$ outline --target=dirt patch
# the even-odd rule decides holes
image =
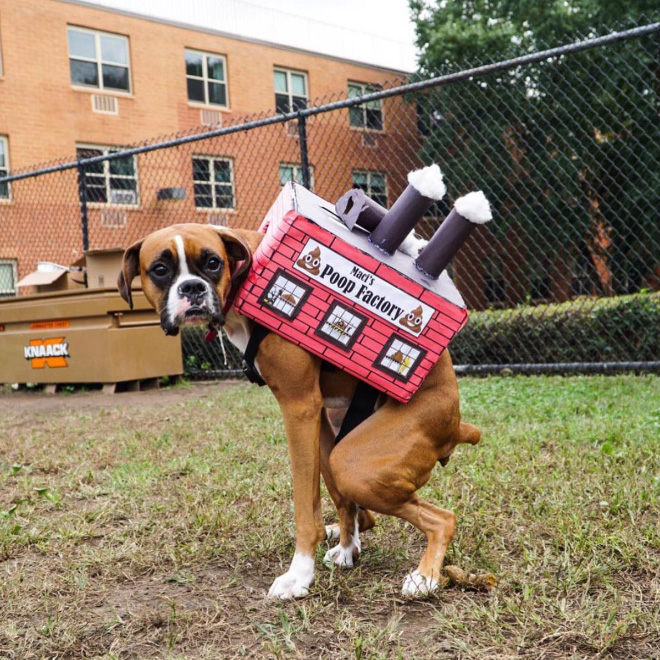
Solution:
[[[0,416],[4,413],[14,413],[55,412],[59,410],[92,411],[103,409],[124,408],[122,409],[139,408],[164,407],[190,400],[206,398],[225,388],[242,384],[246,381],[230,380],[221,381],[200,381],[186,382],[180,385],[138,392],[124,392],[113,394],[105,394],[100,390],[80,390],[72,393],[62,392],[52,395],[46,394],[42,389],[13,391],[6,387],[0,389]]]
[[[384,518],[365,536],[362,557],[353,571],[328,570],[321,561],[327,545],[319,549],[315,582],[307,598],[292,603],[265,599],[271,581],[286,569],[294,551],[291,481],[286,440],[278,406],[269,390],[230,383],[192,383],[149,392],[112,395],[90,392],[49,396],[39,392],[1,393],[0,400],[0,656],[4,660],[216,660],[224,658],[279,658],[444,660],[606,658],[659,658],[660,562],[657,519],[660,497],[652,475],[660,474],[660,456],[656,450],[659,385],[653,380],[614,378],[461,380],[465,416],[487,430],[482,445],[457,453],[445,469],[435,471],[424,496],[457,511],[458,527],[447,561],[475,572],[494,572],[500,583],[490,594],[447,587],[428,599],[410,602],[400,597],[403,577],[417,564],[425,546],[421,534],[399,520]],[[323,514],[332,523],[335,513],[326,497]]]

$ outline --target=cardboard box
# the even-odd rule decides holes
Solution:
[[[17,288],[33,286],[38,294],[85,288],[93,289],[115,287],[121,269],[124,249],[117,247],[113,248],[88,250],[85,255],[68,267],[42,262],[38,264],[37,270],[29,274],[17,283]]]
[[[81,270],[73,270],[63,267],[50,266],[45,270],[40,270],[41,264],[37,270],[29,274],[20,280],[17,284],[17,288],[33,286],[37,294],[77,289],[81,289],[85,287],[85,273]]]
[[[88,288],[97,288],[112,287],[116,286],[118,276],[121,269],[124,251],[122,247],[89,250],[85,253],[84,264],[86,268]]]
[[[462,298],[445,272],[438,280],[427,280],[416,268],[411,257],[401,252],[386,256],[367,240],[367,233],[359,228],[351,232],[337,217],[333,205],[294,183],[287,183],[259,229],[267,234],[254,255],[252,267],[236,298],[235,307],[241,313],[402,402],[409,400],[452,339],[467,321],[468,315]]]
[[[166,337],[161,328],[158,316],[140,291],[133,292],[134,310],[128,310],[126,303],[114,289],[82,289],[0,300],[0,383],[113,383],[182,374],[183,369],[180,337]]]

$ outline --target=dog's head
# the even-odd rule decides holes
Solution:
[[[129,305],[133,307],[131,284],[134,278],[140,274],[144,295],[160,315],[162,327],[166,334],[176,335],[183,324],[224,324],[223,308],[231,287],[250,267],[253,247],[249,235],[253,233],[208,225],[190,224],[179,224],[155,232],[132,245],[125,251],[122,270],[118,279],[119,292]]]

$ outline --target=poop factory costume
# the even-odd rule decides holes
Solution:
[[[334,206],[295,183],[286,184],[259,229],[266,235],[253,257],[252,268],[233,302],[238,312],[404,403],[410,399],[449,343],[466,322],[468,315],[462,298],[444,269],[476,225],[491,220],[490,206],[482,192],[474,192],[458,199],[453,209],[418,257],[408,246],[411,232],[432,204],[443,197],[447,189],[437,164],[409,173],[407,187],[388,212],[358,189],[350,190]]]

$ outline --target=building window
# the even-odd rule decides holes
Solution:
[[[139,205],[137,173],[137,164],[135,156],[126,157],[109,160],[105,160],[92,164],[85,165],[87,200],[92,203],[135,206]],[[79,145],[76,150],[77,158],[91,158],[119,152],[121,149],[114,147],[91,145]]]
[[[71,81],[73,85],[124,92],[130,92],[129,42],[128,37],[75,27],[68,27],[68,40]]]
[[[302,166],[298,164],[284,163],[279,164],[279,174],[280,186],[284,186],[288,181],[293,181],[303,186],[303,177]],[[313,190],[314,174],[312,166],[309,166],[310,190]]]
[[[8,140],[6,136],[0,136],[0,178],[9,175],[9,159]],[[10,199],[11,193],[10,183],[0,183],[0,200],[4,199],[5,200]]]
[[[201,209],[212,208],[234,209],[235,205],[233,163],[231,159],[208,156],[194,156],[192,160],[193,168],[193,178],[195,202],[196,207]]]
[[[360,105],[349,108],[349,122],[352,127],[383,131],[383,113],[382,100],[373,100]],[[383,90],[381,86],[352,82],[348,82],[348,98],[355,98],[367,94]]]
[[[17,273],[17,266],[16,261],[12,260],[0,259],[0,297],[9,297],[17,295],[16,289]]]
[[[286,113],[307,107],[308,98],[307,85],[307,73],[283,69],[274,69],[275,104],[277,112]]]
[[[185,49],[185,58],[188,100],[209,105],[228,107],[226,60],[224,56],[189,49]]]
[[[353,187],[361,189],[372,199],[382,206],[387,207],[387,199],[386,176],[384,173],[362,170],[355,170],[353,173]]]

